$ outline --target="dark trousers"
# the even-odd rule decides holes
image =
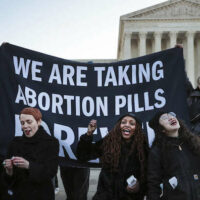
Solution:
[[[65,190],[67,196],[67,200],[87,200],[87,195],[89,187],[89,181],[90,169],[88,168],[84,168],[66,167],[60,167],[60,171],[61,177]]]

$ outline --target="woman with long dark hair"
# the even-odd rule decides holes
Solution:
[[[169,200],[200,200],[200,138],[189,131],[181,120],[176,117],[175,113],[163,111],[158,113],[150,120],[149,124],[152,129],[154,129],[155,135],[155,139],[151,150],[149,155],[148,168],[148,174],[147,178],[148,182],[148,194],[149,200],[156,200],[160,199]],[[160,184],[164,188],[161,195],[161,191]]]
[[[100,157],[99,158],[102,165],[102,169],[100,173],[98,182],[97,191],[93,199],[94,200],[142,200],[145,194],[146,186],[146,172],[147,146],[144,134],[143,134],[140,121],[134,114],[128,113],[120,118],[109,133],[102,139],[96,143],[92,143],[93,133],[96,128],[96,120],[91,120],[88,126],[88,130],[86,134],[81,136],[77,149],[77,156],[79,160],[86,161]],[[137,181],[133,186],[128,185],[127,179],[134,176]]]

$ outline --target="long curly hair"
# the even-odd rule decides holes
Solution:
[[[179,135],[179,138],[181,142],[188,144],[188,145],[194,154],[200,155],[200,137],[194,134],[188,129],[183,121],[177,118],[178,121],[180,125],[180,127],[178,131]],[[163,133],[164,128],[163,126],[159,124],[154,130],[155,132],[155,139],[153,145],[157,144],[158,145],[164,150],[168,148],[168,149],[172,147],[173,145],[168,141],[164,132]]]
[[[113,128],[104,139],[103,141],[102,148],[103,153],[101,158],[100,159],[101,162],[103,166],[108,167],[111,171],[116,172],[118,171],[119,161],[121,154],[121,147],[124,141],[123,140],[120,128],[120,126],[122,119],[117,122]],[[133,136],[131,141],[130,150],[128,154],[128,156],[129,156],[134,153],[138,156],[140,164],[141,176],[141,181],[145,181],[146,175],[146,170],[147,164],[146,166],[147,161],[146,150],[147,143],[146,142],[145,137],[142,131],[141,125],[136,121],[136,128]]]

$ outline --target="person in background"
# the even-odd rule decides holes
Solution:
[[[93,133],[97,126],[96,120],[91,120],[88,126],[88,130],[86,134],[81,136],[80,140],[77,147],[77,158],[83,162],[93,159],[100,158],[100,162],[102,165],[102,169],[100,173],[98,182],[97,191],[92,200],[109,200],[113,199],[118,200],[143,200],[146,190],[146,173],[147,149],[147,145],[144,134],[143,134],[140,120],[132,113],[128,113],[128,114],[121,116],[110,132],[104,138],[99,141],[95,143],[92,142],[93,138]]]
[[[192,84],[189,79],[187,75],[186,70],[185,71],[185,78],[186,76],[185,85],[186,93],[187,97],[187,101],[189,113],[190,121],[190,129],[193,133],[199,135],[200,137],[200,77],[197,78],[197,87],[195,90],[192,85]],[[182,44],[176,44],[175,47],[182,48],[183,48]]]
[[[200,75],[197,79],[197,88],[192,91],[189,96],[187,100],[189,108],[190,120],[192,126],[191,127],[192,132],[200,136]]]
[[[54,189],[52,181],[52,178],[56,175],[58,166],[58,159],[59,143],[55,138],[48,135],[41,125],[42,118],[42,114],[39,110],[35,108],[27,107],[22,110],[19,117],[23,134],[23,135],[19,137],[15,137],[11,143],[8,149],[7,159],[5,159],[3,163],[5,168],[4,177],[5,182],[7,183],[13,192],[12,197],[15,200],[54,200],[55,198]]]
[[[149,122],[149,126],[154,130],[155,134],[155,139],[149,154],[148,163],[148,173],[147,177],[148,185],[148,200],[157,200],[161,199],[170,200],[200,200],[200,138],[189,131],[181,120],[176,117],[175,113],[171,112],[163,111],[159,111]],[[161,198],[161,191],[160,184],[163,188],[163,193]]]

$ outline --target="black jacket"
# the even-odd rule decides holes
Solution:
[[[119,163],[118,172],[111,172],[109,167],[103,167],[100,173],[98,182],[97,191],[92,200],[130,200],[128,199],[137,200],[142,200],[144,195],[142,192],[134,194],[131,194],[126,191],[127,184],[126,179],[133,175],[140,181],[140,163],[138,157],[136,153],[127,157],[128,153],[130,150],[130,144],[124,144],[121,148],[121,155]],[[92,137],[86,134],[81,136],[80,140],[77,147],[77,156],[79,160],[86,161],[97,158],[102,156],[103,152],[101,147],[103,139],[95,143],[92,143]],[[143,188],[142,184],[140,187]]]
[[[159,145],[155,145],[151,150],[149,155],[148,168],[148,174],[147,178],[148,182],[148,194],[149,200],[160,200],[158,199],[167,200],[200,200],[200,157],[192,152],[190,148],[187,143],[183,143],[177,138],[172,138],[168,137],[167,139],[168,143],[168,147],[163,148]],[[169,181],[172,177],[176,177],[178,183],[174,190]],[[163,183],[163,195],[161,199],[160,197],[161,191],[160,186],[161,183]]]
[[[14,200],[54,200],[54,190],[52,182],[52,178],[56,175],[57,171],[58,163],[58,156],[59,146],[58,141],[54,138],[48,135],[41,126],[32,138],[28,138],[24,135],[21,137],[15,137],[10,146],[8,152],[7,158],[10,158],[14,156],[24,157],[23,158],[29,161],[29,169],[21,169],[14,166],[13,171],[13,176],[8,176],[5,172],[4,177],[13,193]]]

